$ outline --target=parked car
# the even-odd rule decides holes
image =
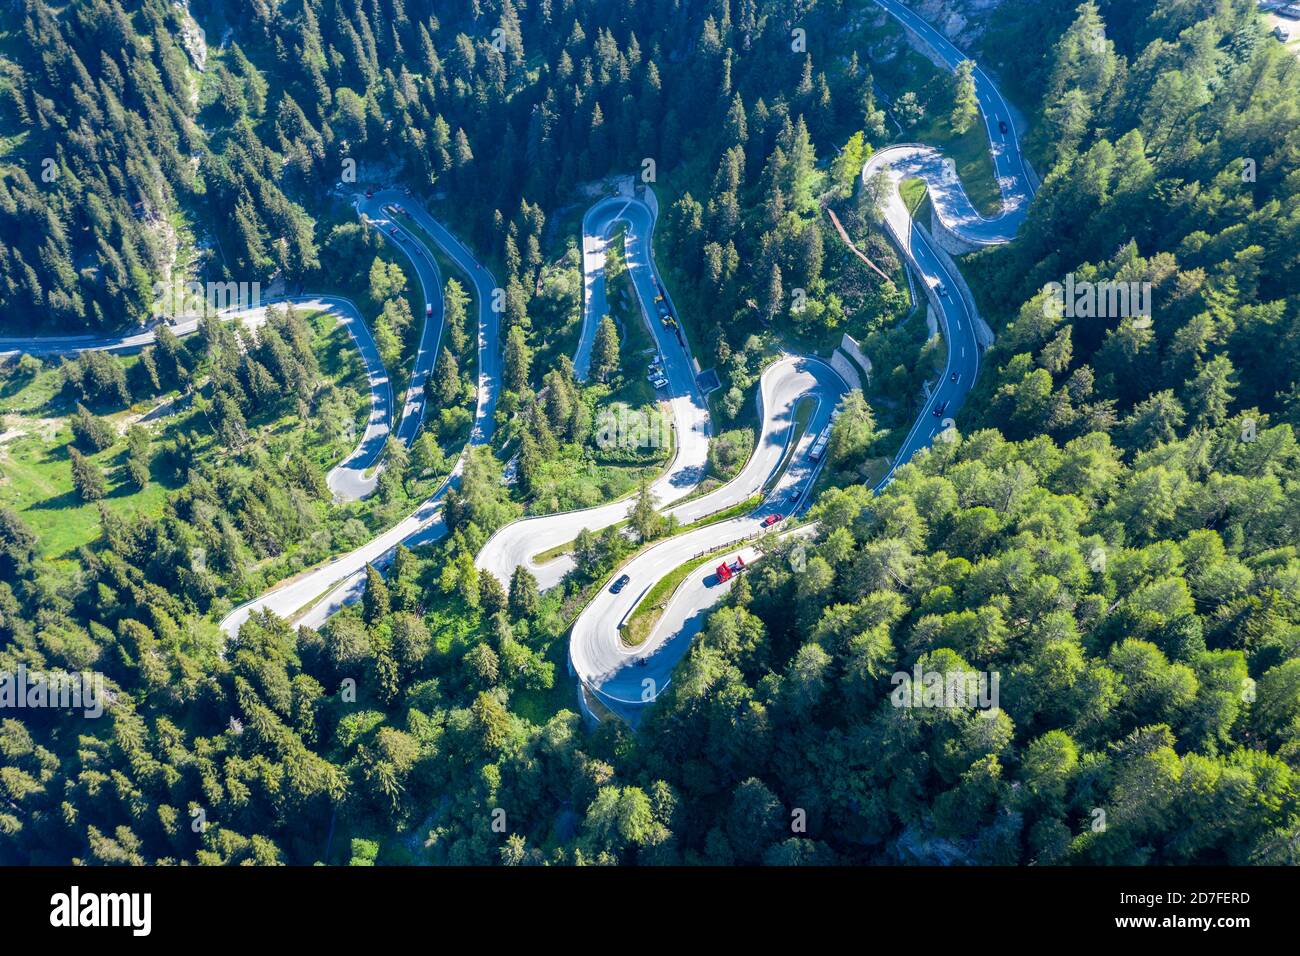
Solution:
[[[630,576],[627,574],[623,574],[613,582],[610,588],[611,593],[618,594],[623,590],[630,581]]]
[[[744,571],[747,567],[742,556],[738,555],[733,561],[729,562],[724,560],[715,570],[718,582],[721,583],[731,580],[735,575]]]

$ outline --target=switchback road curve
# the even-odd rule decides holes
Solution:
[[[393,426],[393,384],[380,356],[374,338],[355,304],[346,298],[325,295],[273,298],[267,305],[290,303],[308,310],[328,312],[346,328],[362,359],[370,393],[370,410],[366,426],[355,450],[327,473],[326,482],[334,497],[342,502],[366,497],[375,490],[384,447]],[[432,372],[443,322],[440,272],[432,255],[409,231],[383,213],[384,206],[403,197],[394,190],[369,197],[355,196],[352,204],[362,219],[409,259],[422,289],[422,331],[396,436],[409,448],[422,425],[426,409],[425,383]],[[24,353],[43,357],[92,350],[116,352],[135,352],[155,342],[159,325],[153,324],[107,336],[92,335],[0,338],[0,359]],[[231,308],[216,313],[225,321],[235,320],[251,332],[265,323],[266,305],[251,308]],[[194,333],[200,325],[199,315],[185,315],[168,322],[169,329],[180,338]]]
[[[222,321],[237,321],[245,330],[254,331],[266,322],[268,307],[290,304],[303,311],[328,313],[345,328],[357,348],[365,370],[370,397],[370,408],[365,429],[355,449],[326,475],[327,486],[338,500],[353,500],[363,497],[374,489],[375,481],[372,473],[380,458],[391,426],[393,403],[392,385],[372,335],[357,306],[348,298],[326,295],[307,295],[278,298],[253,308],[232,308],[215,313]],[[46,357],[73,354],[85,351],[134,352],[154,344],[160,326],[156,324],[108,336],[0,337],[0,359],[22,354]],[[180,338],[195,333],[200,325],[199,316],[183,316],[168,323],[168,328]]]
[[[1004,243],[1016,237],[1035,192],[1018,140],[1009,106],[982,70],[975,68],[974,78],[1002,200],[1002,215],[986,220],[973,206],[953,168],[936,149],[921,145],[891,147],[873,155],[861,170],[864,189],[881,170],[889,179],[882,210],[883,224],[939,314],[948,352],[943,376],[928,396],[878,489],[890,483],[897,469],[934,440],[968,396],[979,369],[980,346],[973,307],[961,292],[960,281],[926,233],[913,222],[896,189],[901,179],[915,177],[926,181],[937,217],[954,235],[976,247]],[[645,551],[619,570],[632,580],[619,593],[604,588],[576,620],[570,642],[570,662],[581,683],[581,690],[633,723],[668,685],[671,673],[707,614],[728,590],[710,569],[712,561],[688,575],[668,600],[656,628],[641,647],[629,647],[618,630],[655,582],[709,549],[752,538],[763,529],[760,511],[672,538]],[[882,8],[933,48],[952,71],[967,57],[931,26],[896,0],[875,0]],[[818,431],[811,426],[779,484],[796,487],[805,482],[800,501],[807,497],[817,466],[808,459],[807,443]],[[752,561],[761,557],[761,551],[749,544],[738,552]],[[791,533],[813,535],[816,528],[806,527]]]
[[[888,178],[888,186],[881,197],[883,226],[917,277],[930,305],[936,309],[947,345],[946,367],[937,386],[931,391],[879,488],[892,481],[895,471],[946,429],[967,398],[978,374],[981,346],[973,306],[961,292],[964,284],[923,228],[913,221],[898,191],[898,183],[909,177],[925,181],[936,214],[945,227],[962,241],[980,247],[1012,241],[1026,218],[1034,193],[1033,180],[1020,145],[1009,105],[979,66],[973,72],[977,101],[983,118],[1002,201],[1002,214],[989,220],[979,215],[952,167],[936,149],[918,144],[899,145],[880,150],[869,158],[862,170],[863,188],[870,186],[879,172]],[[952,71],[968,57],[921,17],[896,0],[874,1],[935,51]]]
[[[372,201],[380,205],[399,200],[412,220],[470,280],[478,310],[478,371],[477,404],[470,439],[447,480],[406,518],[360,547],[281,584],[252,601],[237,607],[220,624],[227,636],[237,635],[239,626],[254,612],[268,610],[284,618],[296,618],[299,623],[319,628],[338,609],[358,599],[364,588],[366,565],[386,566],[400,543],[413,547],[439,539],[445,532],[441,506],[448,488],[458,481],[469,447],[491,442],[501,374],[501,355],[499,345],[499,315],[493,308],[496,280],[467,247],[419,204],[395,190],[375,194]],[[432,255],[417,235],[406,230],[406,242],[412,243],[415,256],[424,255],[432,265]],[[436,356],[436,340],[424,351],[427,356]]]
[[[658,580],[705,553],[759,537],[781,528],[781,523],[804,509],[822,461],[809,453],[819,434],[827,428],[836,405],[849,387],[828,363],[812,357],[787,357],[766,368],[760,381],[760,435],[753,454],[739,476],[716,491],[668,511],[686,523],[723,511],[732,501],[744,501],[766,488],[765,500],[752,512],[695,528],[652,545],[618,569],[630,579],[618,593],[603,587],[575,621],[570,641],[570,662],[584,689],[596,696],[607,708],[630,718],[668,686],[672,669],[690,644],[660,626],[641,646],[629,647],[622,639],[620,627]],[[673,613],[689,617],[714,603],[721,595],[699,588],[695,605],[678,605]],[[805,428],[796,435],[796,408],[805,400],[814,403]]]
[[[583,219],[584,305],[583,327],[574,365],[578,378],[585,378],[589,369],[592,341],[601,318],[609,312],[605,283],[605,249],[610,235],[618,223],[626,224],[625,249],[628,270],[638,298],[642,316],[662,358],[667,385],[661,397],[668,405],[673,428],[674,456],[667,469],[650,485],[650,493],[660,508],[691,494],[703,478],[707,465],[710,424],[707,406],[696,384],[694,363],[688,349],[658,319],[654,302],[663,286],[654,263],[651,247],[654,217],[647,203],[633,197],[621,196],[597,201]],[[476,565],[508,585],[515,568],[523,564],[535,575],[543,591],[556,585],[573,566],[573,559],[566,554],[540,565],[533,556],[572,541],[583,528],[596,532],[624,520],[634,507],[634,499],[628,498],[584,510],[521,519],[496,531],[476,558]]]

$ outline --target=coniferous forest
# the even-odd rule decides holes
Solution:
[[[1254,0],[1014,0],[911,3],[996,81],[1010,106],[985,130],[969,69],[943,70],[872,0],[7,0],[0,21],[0,672],[95,672],[107,687],[103,714],[0,706],[0,864],[571,864],[1294,865],[1300,858],[1300,50],[1276,38]],[[604,271],[609,303],[587,375],[574,371],[585,302],[582,218],[611,176],[654,190],[654,259],[699,369],[716,371],[702,493],[725,487],[764,444],[759,380],[782,355],[829,355],[850,334],[873,366],[840,400],[800,535],[764,537],[763,555],[710,610],[656,702],[633,721],[581,705],[569,650],[575,623],[634,556],[693,527],[655,504],[650,488],[686,440],[679,429],[653,448],[608,448],[601,423],[630,409],[662,432],[672,411],[644,374],[655,343],[637,305],[639,236],[613,238]],[[987,149],[1001,119],[1015,123],[1037,190],[1014,239],[955,257],[966,295],[992,333],[948,434],[895,462],[932,393],[955,350],[882,223],[879,183],[862,181],[863,163],[889,146],[924,142],[948,156],[978,212],[992,219],[1000,195]],[[369,327],[401,410],[431,296],[443,325],[417,439],[388,438],[372,495],[341,502],[328,480],[370,418],[368,376],[350,333],[315,306],[278,300],[255,331],[206,313],[185,336],[158,322],[158,289],[177,282],[258,284],[267,295],[345,297]],[[231,635],[220,624],[237,607],[370,542],[440,493],[442,533],[366,565],[360,599],[315,625],[257,610]],[[625,500],[627,520],[576,532],[553,552],[572,567],[553,588],[522,564],[503,582],[475,558],[510,523]],[[465,270],[439,247],[434,288],[421,285],[418,257],[358,217],[353,194],[389,187],[438,218],[479,261]],[[897,674],[997,674],[997,709],[898,706]],[[1149,290],[1149,313],[1138,319],[1051,308],[1049,284],[1070,281]],[[477,438],[481,315],[498,321],[502,371],[490,442]],[[59,354],[4,343],[157,328],[143,349]],[[912,177],[898,191],[916,221],[930,227],[939,200]],[[415,215],[392,220],[434,250]]]

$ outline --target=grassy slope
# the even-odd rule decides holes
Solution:
[[[891,18],[877,35],[904,45],[903,55],[890,60],[871,60],[871,68],[878,88],[891,102],[907,91],[914,91],[926,107],[926,115],[917,126],[900,131],[891,121],[886,125],[897,142],[918,142],[933,146],[956,162],[958,175],[977,210],[984,216],[994,216],[1001,210],[1001,199],[988,149],[988,137],[983,122],[978,120],[965,134],[957,134],[947,121],[952,99],[948,93],[949,75],[906,44],[902,28]]]
[[[0,504],[15,508],[37,536],[42,555],[71,560],[74,550],[93,541],[99,534],[98,505],[81,502],[73,489],[68,451],[72,435],[66,416],[72,411],[59,393],[61,374],[57,367],[46,367],[23,384],[6,382],[0,389],[0,410],[7,412],[4,429],[25,433],[0,444]],[[143,491],[135,491],[127,481],[125,439],[90,457],[104,472],[110,489],[104,503],[123,518],[152,518],[161,512],[169,492],[176,487],[159,454],[164,443],[189,423],[192,412],[183,411],[172,417],[163,418],[151,425],[154,457],[151,482]],[[360,361],[345,330],[326,314],[311,316],[314,344],[323,376],[342,386],[352,387],[360,397],[357,413],[358,435],[363,430],[368,411],[368,393]],[[259,432],[274,435],[277,443],[301,442],[311,437],[305,424],[288,415],[260,426]],[[105,417],[122,431],[148,409],[176,395],[172,393]],[[308,441],[305,449],[309,456],[327,468],[338,462],[339,450]],[[215,456],[221,451],[210,443],[201,448],[201,457]]]

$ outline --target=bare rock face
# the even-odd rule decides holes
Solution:
[[[204,72],[206,64],[207,46],[204,32],[195,20],[190,16],[187,4],[177,3],[175,5],[183,14],[182,27],[179,40],[194,68],[199,72]]]
[[[1005,0],[907,0],[908,4],[918,13],[938,28],[951,40],[959,45],[964,41],[968,42],[979,38],[987,27],[993,13],[1003,4]]]

